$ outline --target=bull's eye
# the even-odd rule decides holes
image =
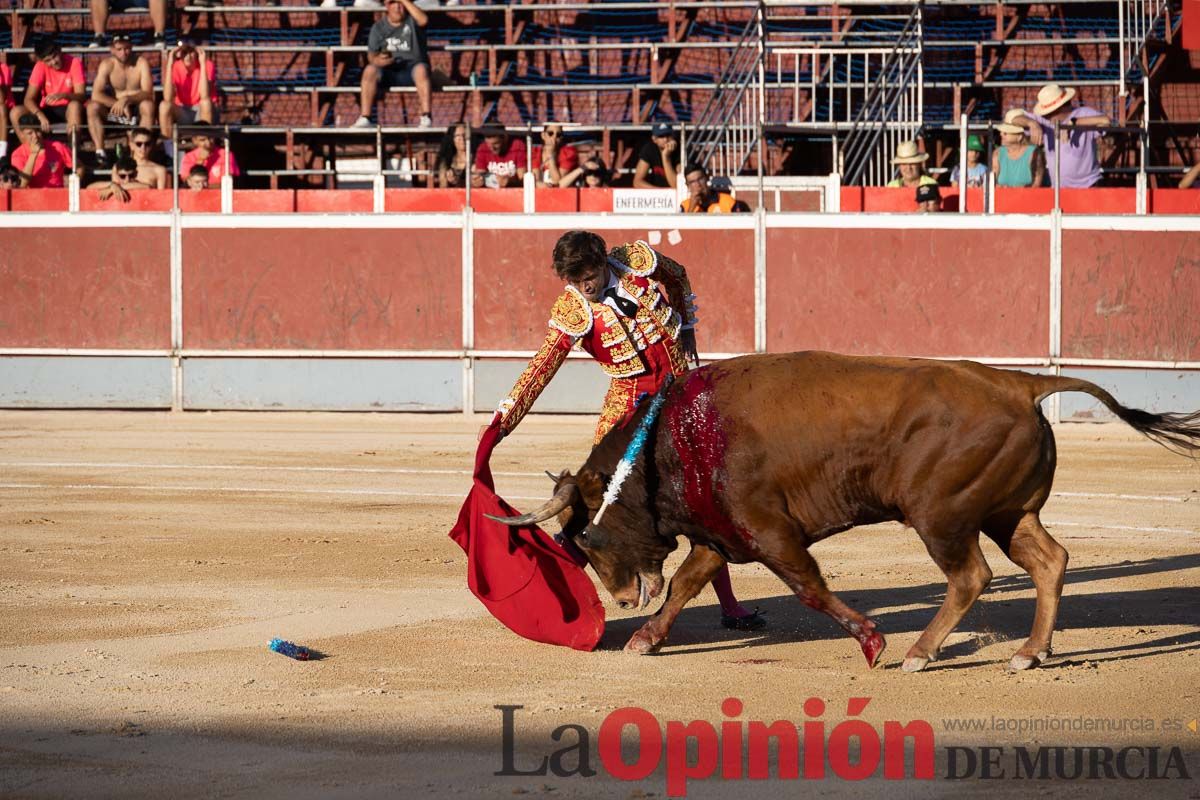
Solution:
[[[581,544],[589,547],[594,550],[605,546],[606,537],[603,531],[589,525],[580,535]]]

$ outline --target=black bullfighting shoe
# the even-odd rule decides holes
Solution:
[[[752,614],[742,617],[738,617],[722,614],[721,621],[722,626],[727,629],[742,631],[755,631],[763,628],[768,624],[762,613],[756,608]]]

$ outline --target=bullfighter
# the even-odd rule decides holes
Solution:
[[[611,378],[593,440],[598,443],[608,431],[629,419],[642,395],[655,393],[669,375],[679,376],[689,372],[689,361],[699,366],[694,330],[697,321],[695,300],[685,268],[641,241],[620,245],[607,252],[604,240],[594,232],[570,230],[559,239],[552,254],[555,273],[567,282],[563,292],[553,304],[546,338],[496,412],[493,422],[499,421],[503,434],[512,433],[576,345],[590,354]],[[739,630],[758,630],[767,624],[761,614],[744,609],[733,593],[727,567],[723,566],[712,582],[721,606],[723,627]]]

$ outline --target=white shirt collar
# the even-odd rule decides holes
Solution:
[[[616,294],[628,300],[636,303],[637,299],[624,288],[620,281],[619,267],[621,272],[625,271],[624,265],[621,265],[612,259],[609,259],[608,281],[602,291],[602,302],[620,314],[621,310],[612,297],[604,296],[610,288],[616,287]]]

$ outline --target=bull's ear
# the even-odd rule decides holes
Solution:
[[[581,496],[586,506],[592,510],[598,509],[602,503],[605,486],[604,476],[586,467],[574,478],[579,489]]]

